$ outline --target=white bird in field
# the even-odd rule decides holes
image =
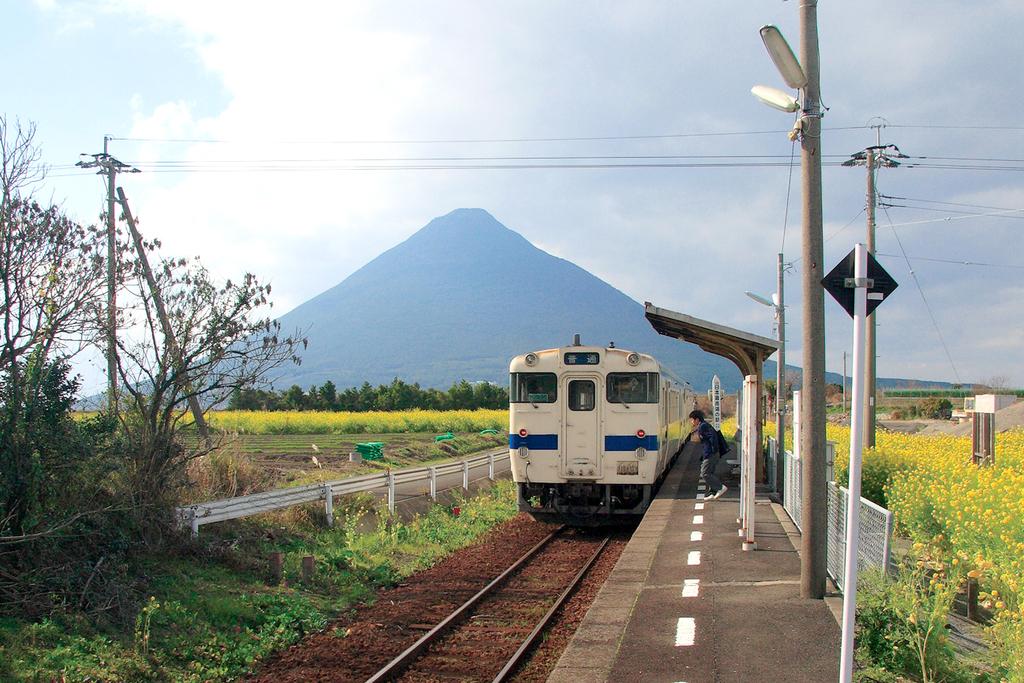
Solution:
[[[320,452],[320,451],[319,447],[315,444],[311,444],[311,448],[312,448],[314,452]]]
[[[317,466],[318,468],[322,469],[322,466],[316,457],[317,456],[312,456],[311,459],[313,464]]]

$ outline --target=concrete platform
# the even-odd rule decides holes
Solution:
[[[689,447],[669,475],[549,679],[549,683],[648,682],[691,683],[773,681],[818,683],[837,680],[841,631],[825,601],[799,598],[800,562],[791,536],[796,529],[775,514],[778,507],[760,498],[756,503],[756,550],[743,552],[737,530],[739,488],[731,483],[727,494],[716,501],[699,501],[697,452]]]

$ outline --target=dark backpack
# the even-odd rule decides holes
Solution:
[[[729,444],[721,431],[716,429],[715,431],[717,442],[718,450],[720,455],[723,456],[730,452],[730,448]]]

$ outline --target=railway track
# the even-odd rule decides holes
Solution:
[[[447,680],[474,681],[505,681],[518,669],[560,607],[571,595],[608,544],[610,538],[561,527],[533,547],[504,572],[371,677],[367,682],[400,681],[413,682]]]

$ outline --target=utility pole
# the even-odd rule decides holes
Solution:
[[[184,372],[184,364],[181,352],[165,309],[163,298],[151,269],[142,239],[122,188],[118,187],[117,193],[143,272],[144,277],[150,290],[164,337],[169,348],[174,362],[178,366],[174,369],[178,375]],[[186,376],[180,380],[188,394],[188,402],[199,434],[205,443],[210,443],[208,428],[197,397],[192,392],[191,384]]]
[[[786,401],[785,380],[786,374],[785,335],[785,325],[784,274],[785,266],[782,253],[778,253],[777,267],[777,300],[775,304],[777,319],[779,344],[777,362],[776,411],[776,437],[779,451],[776,460],[776,479],[778,490],[781,491],[784,477],[784,464],[781,453],[785,451],[785,423]]]
[[[827,529],[825,407],[825,347],[823,269],[823,236],[820,138],[821,134],[820,78],[817,15],[817,0],[802,0],[799,9],[801,34],[800,60],[807,78],[800,121],[803,212],[802,229],[802,268],[803,364],[801,414],[802,503],[801,570],[800,594],[802,598],[822,599],[825,593]]]
[[[848,160],[843,162],[843,166],[867,166],[867,199],[866,206],[867,224],[866,247],[868,253],[873,257],[876,250],[876,208],[877,204],[876,171],[880,166],[895,167],[900,165],[895,158],[906,158],[895,145],[882,145],[880,141],[880,131],[883,125],[874,125],[876,132],[876,145],[855,154]],[[865,416],[863,422],[863,446],[872,449],[876,443],[876,361],[877,357],[876,336],[876,312],[868,315],[865,329],[864,388],[864,400]],[[894,150],[895,154],[888,154],[889,149]]]
[[[135,173],[139,170],[121,162],[109,154],[108,147],[110,136],[104,136],[103,146],[104,150],[101,154],[92,154],[92,161],[79,161],[75,165],[82,168],[98,168],[97,174],[107,176],[107,210],[106,214],[107,232],[107,291],[106,332],[107,349],[106,353],[108,382],[108,410],[115,414],[118,408],[117,371],[117,348],[116,344],[117,328],[116,283],[117,264],[116,241],[116,223],[114,189],[117,171]]]

